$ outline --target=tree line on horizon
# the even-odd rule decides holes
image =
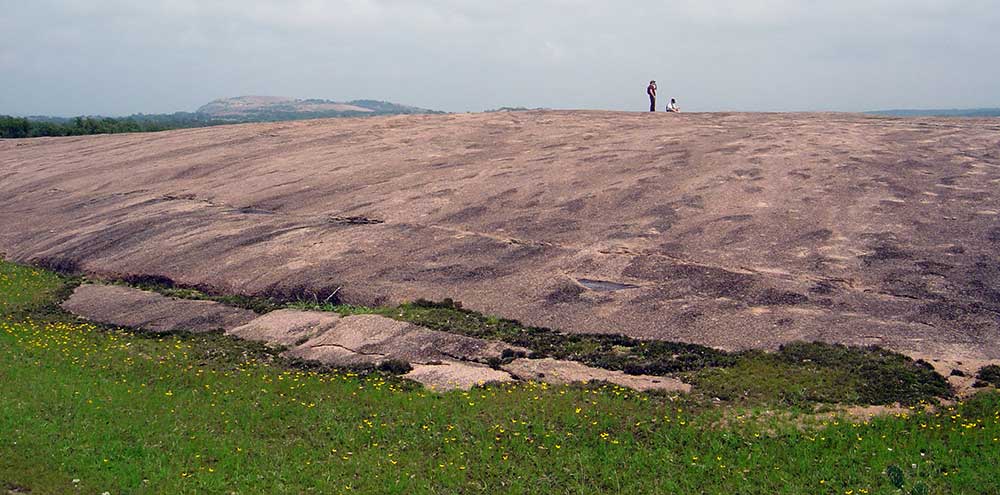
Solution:
[[[72,118],[43,116],[19,117],[0,115],[0,138],[21,138],[143,132],[155,132],[175,129],[205,127],[218,125],[257,122],[269,122],[324,118],[357,117],[422,113],[440,114],[444,112],[414,108],[376,100],[357,100],[349,103],[367,108],[372,112],[342,111],[302,111],[279,108],[265,108],[242,115],[220,116],[199,112],[177,112],[170,114],[135,114],[125,117],[82,116]],[[326,100],[305,100],[305,102],[326,102]]]
[[[0,138],[14,139],[18,138],[76,136],[84,135],[163,131],[172,129],[200,127],[230,123],[213,119],[208,119],[197,114],[186,113],[151,115],[139,114],[123,118],[82,116],[71,118],[47,117],[17,117],[0,115]]]

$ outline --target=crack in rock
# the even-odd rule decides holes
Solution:
[[[330,347],[342,349],[352,353],[364,356],[375,356],[383,358],[388,356],[385,354],[374,352],[367,352],[354,349],[339,344],[329,343],[321,343],[323,344],[318,344],[307,346],[310,349],[315,349],[326,348]]]

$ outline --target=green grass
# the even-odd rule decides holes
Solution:
[[[59,313],[54,307],[58,301],[69,295],[76,283],[74,279],[64,277],[43,269],[19,265],[7,262],[0,258],[0,316],[19,317],[41,313]]]
[[[71,282],[42,271],[0,263],[0,488],[24,487],[34,493],[680,493],[899,493],[887,473],[899,467],[907,490],[922,483],[933,493],[1000,493],[993,460],[1000,457],[1000,394],[985,392],[964,403],[924,413],[919,408],[867,421],[840,416],[799,414],[796,410],[709,405],[698,400],[642,394],[611,386],[572,387],[531,384],[497,386],[436,395],[387,375],[296,370],[264,347],[214,335],[157,337],[78,322],[53,308]],[[779,376],[815,351],[807,347],[773,357],[790,368],[776,368]]]

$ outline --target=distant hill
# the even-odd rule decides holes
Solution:
[[[865,114],[902,117],[1000,117],[1000,108],[975,108],[973,109],[903,109],[881,110],[865,112]]]
[[[343,102],[321,99],[301,99],[273,96],[242,96],[215,100],[199,108],[195,113],[210,119],[244,122],[251,121],[292,120],[307,118],[380,115],[442,113],[431,110],[382,101],[370,100],[358,100]]]
[[[0,138],[18,138],[140,132],[152,132],[172,129],[200,127],[239,123],[283,121],[322,118],[354,117],[407,114],[441,114],[442,112],[377,100],[358,100],[343,102],[319,99],[300,99],[270,96],[241,96],[215,100],[204,105],[194,112],[177,112],[170,114],[135,114],[125,117],[84,116],[78,117],[40,116],[18,117],[0,115]]]

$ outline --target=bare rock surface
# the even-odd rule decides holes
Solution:
[[[526,354],[527,350],[499,342],[483,340],[429,329],[377,315],[355,315],[340,319],[335,326],[289,351],[289,356],[318,361],[333,365],[342,365],[391,360],[405,361],[409,363],[430,363],[444,361],[475,361],[484,362],[501,357],[505,349]]]
[[[340,318],[339,314],[328,312],[304,311],[285,309],[275,311],[259,317],[245,325],[231,329],[225,333],[247,340],[262,341],[271,344],[289,347],[296,346],[334,327]]]
[[[512,376],[504,371],[496,370],[481,364],[464,362],[447,361],[433,364],[418,364],[413,366],[413,370],[407,373],[403,377],[420,383],[433,390],[441,392],[458,389],[469,389],[476,386],[480,386],[490,382],[510,382],[514,380]]]
[[[667,377],[643,375],[630,375],[623,372],[590,367],[578,362],[546,358],[542,359],[518,359],[500,367],[520,380],[530,380],[555,384],[584,383],[591,381],[603,381],[640,391],[651,391],[690,392],[691,386],[673,378]]]
[[[166,297],[159,294],[126,287],[106,285],[84,284],[77,288],[71,296],[61,305],[66,311],[96,322],[157,332],[167,332],[184,331],[198,333],[230,329],[244,324],[257,317],[253,312],[220,304],[212,301],[194,301]]]
[[[772,348],[795,339],[877,345],[901,351],[964,349],[987,359],[1000,359],[1000,121],[994,119],[887,118],[845,114],[659,114],[579,111],[535,112],[323,120],[238,125],[143,134],[0,140],[0,252],[17,261],[110,276],[152,275],[228,293],[289,297],[336,294],[343,302],[368,305],[452,297],[471,309],[571,332],[608,332],[709,345],[729,349]]]

